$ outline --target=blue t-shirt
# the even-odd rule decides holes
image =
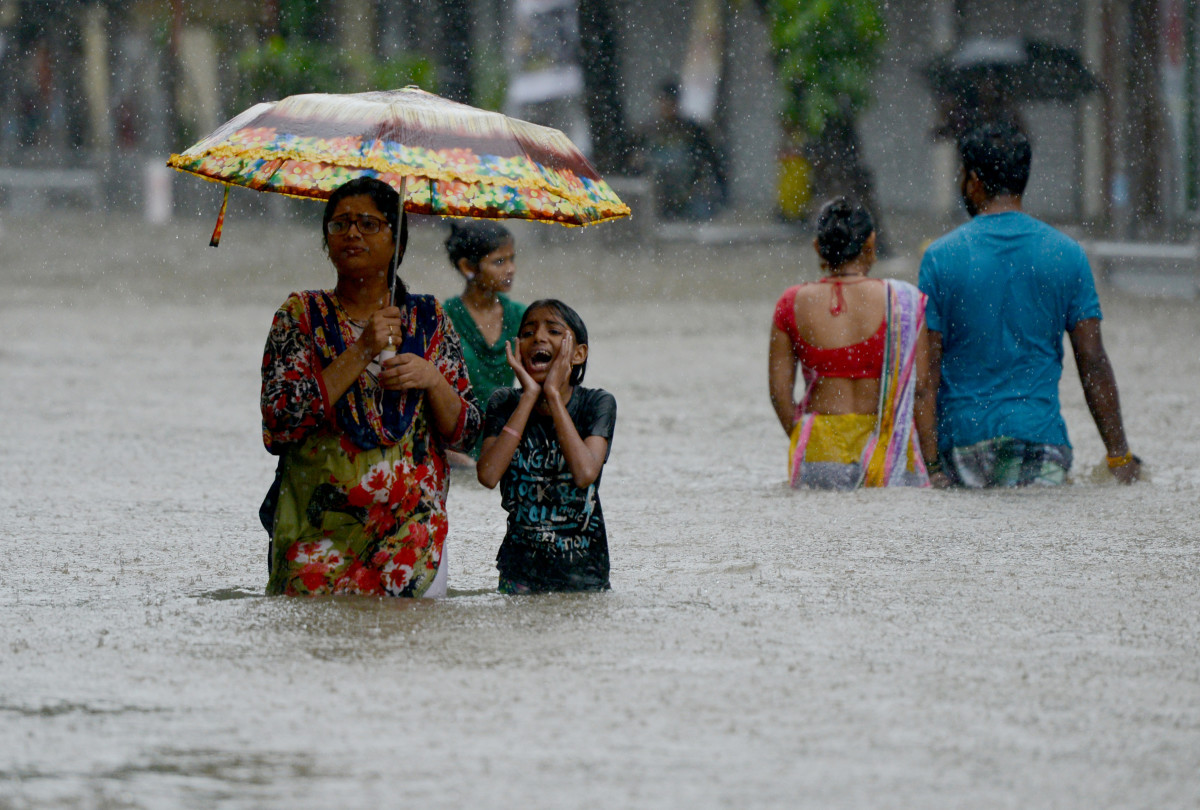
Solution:
[[[943,349],[938,405],[939,446],[944,450],[1003,436],[1046,444],[1070,445],[1058,398],[1063,358],[1063,334],[1085,319],[1102,317],[1091,269],[1079,243],[1023,212],[1009,212],[978,216],[930,245],[920,265],[919,287],[929,298],[926,311],[928,329],[941,332]]]

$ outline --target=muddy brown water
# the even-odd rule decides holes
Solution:
[[[588,383],[614,392],[620,415],[602,493],[610,537],[613,592],[514,599],[495,594],[494,557],[505,523],[497,494],[456,473],[450,495],[450,597],[438,601],[264,598],[266,539],[255,514],[274,465],[261,444],[257,404],[261,350],[272,313],[290,290],[332,283],[310,221],[230,220],[221,249],[207,248],[207,220],[162,226],[66,214],[0,221],[0,426],[0,608],[0,808],[239,808],[389,805],[419,807],[1198,807],[1200,783],[1200,319],[1195,301],[1141,299],[1103,288],[1104,335],[1116,369],[1132,448],[1147,461],[1152,481],[1127,489],[1098,483],[1090,473],[1103,454],[1069,359],[1061,391],[1076,455],[1075,484],[1053,492],[789,492],[784,483],[786,443],[766,400],[766,335],[776,295],[817,271],[805,236],[794,241],[646,249],[600,232],[545,234],[518,227],[517,299],[558,296],[577,306],[592,332]],[[444,296],[458,292],[435,227],[417,226],[404,275],[412,288]],[[877,271],[913,279],[916,265],[902,256]]]

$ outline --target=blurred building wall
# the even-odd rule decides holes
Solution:
[[[956,182],[957,157],[952,155],[953,171],[948,172],[938,151],[953,147],[937,144],[931,134],[938,122],[935,100],[919,70],[934,54],[972,36],[1024,36],[1043,39],[1083,49],[1081,3],[1053,0],[963,0],[933,4],[924,0],[894,0],[882,5],[887,23],[888,37],[883,59],[875,79],[876,102],[863,119],[861,130],[869,164],[875,172],[878,196],[884,208],[954,217],[959,209]],[[1082,214],[1082,161],[1079,104],[1039,103],[1020,106],[1034,149],[1034,165],[1025,203],[1031,213],[1053,219],[1072,219]],[[931,33],[948,26],[949,42],[931,42]]]
[[[1037,38],[1076,49],[1097,76],[1125,76],[1128,55],[1138,49],[1125,30],[1132,0],[891,0],[880,4],[887,24],[887,40],[881,65],[874,79],[876,101],[859,123],[866,161],[873,174],[882,209],[950,221],[962,217],[957,188],[957,156],[951,143],[934,141],[932,133],[938,122],[937,104],[920,70],[930,58],[973,36]],[[1140,157],[1132,147],[1121,150],[1125,116],[1118,88],[1070,103],[1044,102],[1020,104],[1019,111],[1034,144],[1034,168],[1025,203],[1032,213],[1053,221],[1102,223],[1110,214],[1110,197],[1128,173],[1127,165]],[[735,207],[750,217],[773,214],[780,134],[777,122],[778,97],[767,48],[764,20],[755,3],[726,2],[726,56],[715,126],[726,144]],[[631,0],[613,0],[621,26],[622,91],[629,123],[635,128],[649,123],[655,115],[655,90],[663,79],[678,75],[684,63],[691,0],[656,0],[654,14]],[[1194,7],[1196,0],[1161,0]]]
[[[946,147],[932,144],[928,134],[936,119],[935,101],[917,71],[927,58],[971,37],[1025,36],[1075,48],[1103,85],[1101,90],[1072,103],[1027,103],[1018,107],[1034,146],[1033,170],[1025,201],[1028,211],[1051,220],[1095,226],[1119,237],[1156,237],[1196,228],[1200,194],[1200,1],[1184,0],[891,0],[881,4],[889,27],[884,62],[875,79],[877,102],[864,118],[862,134],[883,207],[900,211],[925,212],[951,218],[960,216],[952,166],[958,161]]]
[[[776,213],[778,160],[781,138],[779,123],[779,90],[774,78],[766,21],[755,4],[724,2],[724,54],[716,108],[708,124],[726,157],[730,189],[730,212],[735,218],[758,219],[773,217]],[[667,79],[679,79],[685,73],[695,0],[656,0],[652,14],[646,4],[634,0],[614,0],[620,27],[622,88],[627,120],[633,130],[648,128],[658,115],[657,90]]]
[[[1197,55],[1200,0],[880,0],[889,31],[882,64],[875,77],[876,101],[860,122],[859,133],[883,210],[952,219],[959,214],[953,149],[931,139],[938,111],[919,68],[932,56],[971,36],[1025,35],[1077,48],[1106,83],[1106,91],[1074,104],[1026,104],[1020,110],[1035,144],[1034,170],[1026,201],[1031,212],[1053,220],[1107,223],[1120,234],[1146,234],[1194,221],[1200,196],[1200,78]],[[271,12],[282,4],[234,0],[211,5],[165,0],[23,2],[0,0],[0,166],[109,166],[133,154],[157,160],[232,114],[240,86],[234,56],[272,31]],[[774,216],[780,145],[779,104],[762,6],[748,0],[719,0],[723,30],[719,87],[711,123],[727,154],[733,215],[750,219]],[[502,51],[515,0],[334,0],[320,6],[325,21],[307,34],[326,47],[363,48],[385,57],[414,52],[435,62],[439,79],[447,72],[444,16],[469,9],[472,16],[470,79],[475,103],[496,108],[502,100],[506,73]],[[685,73],[690,28],[698,0],[610,0],[624,122],[631,132],[649,124],[657,113],[655,95],[662,82]]]

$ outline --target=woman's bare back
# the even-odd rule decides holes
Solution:
[[[873,336],[883,323],[886,312],[886,286],[882,280],[855,277],[836,281],[830,279],[800,286],[795,298],[795,311],[797,331],[801,339],[815,347],[825,349],[841,348],[863,342]],[[814,383],[809,406],[815,412],[828,414],[875,413],[878,405],[879,379],[821,378]]]

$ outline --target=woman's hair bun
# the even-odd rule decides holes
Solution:
[[[836,268],[858,257],[874,228],[873,221],[869,212],[863,205],[849,200],[845,197],[837,197],[825,203],[818,212],[816,222],[818,254],[832,267]]]

